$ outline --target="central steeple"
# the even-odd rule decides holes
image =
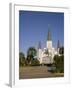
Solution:
[[[47,40],[50,41],[52,40],[51,35],[51,33],[49,29],[48,32]]]
[[[48,25],[48,30],[47,41],[51,41],[52,40],[51,35],[50,25]]]
[[[47,41],[47,47],[48,49],[52,49],[52,39],[51,34],[50,25],[48,25],[48,30]]]

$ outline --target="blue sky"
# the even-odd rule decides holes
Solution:
[[[38,46],[39,41],[41,41],[41,44],[42,48],[46,47],[46,44],[48,32],[48,25],[51,31],[51,35],[52,37],[53,47],[55,47],[56,49],[57,45],[57,41],[60,40],[60,44],[63,45],[64,45],[64,13],[49,12],[45,12],[29,11],[19,11],[19,51],[24,53],[26,56],[27,51],[29,47],[34,46],[36,49]]]

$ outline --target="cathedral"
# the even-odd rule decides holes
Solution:
[[[55,61],[53,59],[55,55],[59,55],[59,46],[60,48],[59,39],[58,42],[57,48],[54,48],[52,44],[52,39],[50,30],[49,29],[48,34],[46,44],[46,48],[43,48],[42,50],[41,46],[41,42],[39,42],[37,53],[37,57],[40,62],[40,64],[51,64]]]

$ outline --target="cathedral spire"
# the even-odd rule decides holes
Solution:
[[[51,38],[50,26],[49,24],[48,26],[48,33],[47,40],[49,41],[53,40]]]
[[[57,49],[60,48],[60,41],[58,39],[57,48]]]

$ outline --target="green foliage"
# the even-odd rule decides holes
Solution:
[[[58,72],[63,73],[64,71],[64,55],[58,56],[59,55],[55,55],[54,58],[54,64],[56,68],[55,72]]]
[[[27,55],[30,56],[30,55],[34,57],[35,55],[36,57],[37,52],[35,48],[34,47],[30,47],[27,52]]]
[[[36,66],[40,65],[40,64],[39,60],[36,59],[31,61],[31,66]]]
[[[21,51],[19,54],[19,66],[24,66],[25,64],[25,56]]]
[[[31,63],[31,61],[34,60],[35,55],[36,57],[37,52],[35,48],[34,47],[30,47],[27,52],[27,60],[30,65]]]
[[[40,63],[37,59],[36,56],[37,52],[35,48],[34,47],[30,47],[27,52],[27,58],[25,58],[25,56],[21,51],[19,54],[19,65],[22,66],[35,66],[40,65]]]
[[[33,56],[32,55],[28,55],[27,58],[28,64],[30,64],[33,59]]]
[[[62,54],[60,55],[64,54],[64,47],[61,47],[59,50],[59,54]]]

